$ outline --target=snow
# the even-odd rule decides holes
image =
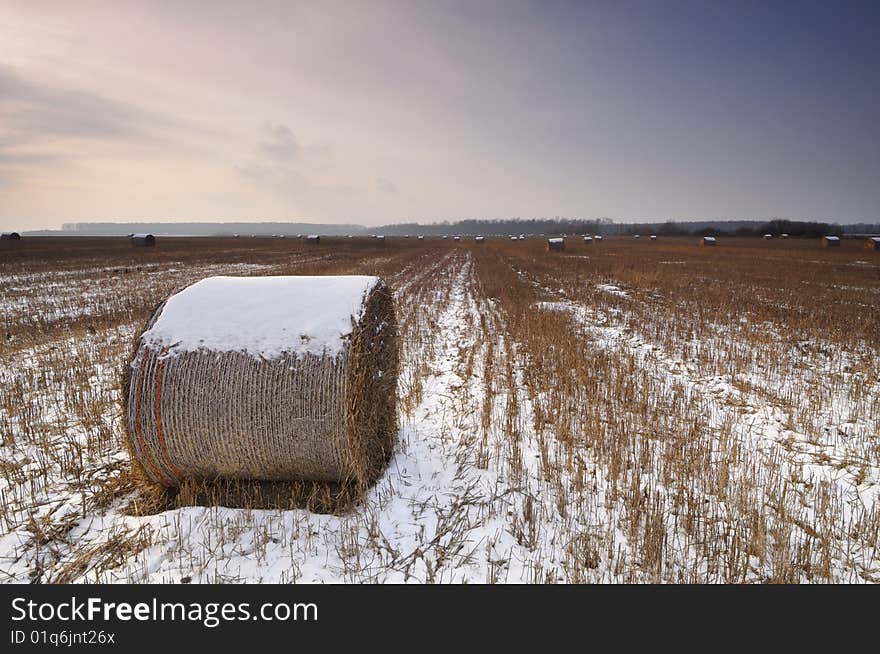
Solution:
[[[514,269],[520,282],[538,291],[533,309],[556,312],[555,325],[566,320],[586,359],[612,359],[640,393],[651,399],[651,422],[633,421],[635,427],[659,426],[657,436],[632,435],[632,460],[623,457],[624,479],[644,489],[645,506],[663,515],[663,570],[655,571],[640,560],[648,524],[628,502],[597,447],[585,447],[570,434],[594,436],[621,428],[601,387],[590,396],[601,414],[590,424],[552,402],[568,395],[535,376],[534,353],[508,327],[506,310],[482,292],[471,252],[451,247],[446,255],[421,258],[387,277],[397,292],[401,319],[400,433],[390,464],[366,498],[345,515],[317,515],[301,509],[278,511],[192,506],[139,517],[124,511],[133,494],[125,491],[105,507],[93,503],[95,486],[123,476],[129,460],[113,436],[120,422],[116,368],[141,324],[136,320],[90,335],[60,332],[56,340],[15,351],[15,360],[0,361],[0,388],[19,385],[27,406],[0,405],[0,435],[11,434],[0,450],[8,469],[0,478],[6,511],[0,514],[0,582],[58,581],[65,572],[76,582],[142,583],[199,582],[395,583],[715,581],[732,579],[724,567],[742,532],[760,535],[767,519],[769,545],[745,556],[741,582],[772,579],[776,551],[820,546],[807,530],[821,532],[828,549],[828,581],[880,581],[877,539],[850,534],[880,509],[880,472],[875,451],[864,446],[876,432],[877,376],[856,354],[811,341],[791,344],[791,353],[782,358],[783,341],[768,326],[759,325],[777,345],[779,365],[765,367],[760,356],[732,371],[707,363],[703,354],[737,343],[735,326],[722,322],[671,347],[632,316],[633,302],[618,300],[616,291],[644,298],[636,284],[610,275],[591,278],[586,292],[549,274]],[[746,497],[716,493],[713,481],[663,473],[677,442],[667,441],[663,428],[684,403],[700,410],[693,437],[717,470],[731,451],[749,452],[748,466],[730,461],[731,488],[747,489]],[[47,278],[40,296],[87,288],[79,273]],[[699,504],[702,523],[686,530],[682,525],[692,510],[677,500],[686,491]],[[86,405],[68,369],[58,366],[60,352],[87,384]],[[65,471],[70,450],[88,453],[75,475]],[[778,533],[765,507],[795,517]],[[178,285],[183,279],[174,267],[149,283]],[[799,399],[805,389],[821,399],[802,412]],[[237,267],[206,273],[202,266],[187,281],[209,274],[241,274]],[[753,514],[744,500],[754,501],[759,527],[746,524]],[[831,497],[833,508],[825,512],[816,497]],[[797,580],[826,579],[807,570]],[[863,387],[862,399],[852,399],[849,388]],[[305,299],[323,306],[323,293]],[[248,315],[245,333],[259,322]],[[243,299],[266,296],[242,291]]]
[[[605,284],[600,284],[596,286],[597,289],[610,294],[615,295],[619,297],[628,297],[627,291],[622,290],[619,286],[612,284],[607,283]]]
[[[221,352],[238,351],[265,358],[276,358],[283,353],[335,355],[341,351],[354,325],[362,315],[364,297],[380,282],[376,276],[282,276],[248,277],[214,276],[194,284],[168,299],[155,325],[143,335],[145,342],[157,349],[167,348],[167,354],[171,355],[203,349]]]

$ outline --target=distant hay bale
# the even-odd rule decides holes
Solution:
[[[481,243],[485,241],[485,237],[483,236],[475,236],[474,241],[478,243]]]
[[[785,239],[789,238],[789,234],[787,233],[783,233],[779,236],[784,239]]]
[[[424,240],[424,235],[418,235],[417,238],[417,240]]]
[[[653,234],[649,236],[649,238],[650,240],[655,241],[657,240],[657,235],[653,235]]]
[[[135,353],[124,380],[125,441],[132,458],[134,475],[145,489],[180,493],[193,488],[255,488],[235,482],[252,482],[258,488],[279,484],[311,497],[317,492],[341,495],[370,486],[384,470],[397,436],[396,391],[398,368],[398,339],[392,292],[380,278],[365,276],[329,276],[321,277],[209,277],[169,297],[154,312],[136,344]],[[237,505],[226,493],[209,493],[210,502]],[[275,502],[286,508],[286,498]]]
[[[823,236],[822,241],[822,247],[840,247],[840,238],[836,236],[832,236]]]
[[[868,237],[864,243],[864,248],[869,250],[880,251],[880,237]]]
[[[547,239],[547,251],[564,251],[565,243],[564,239],[560,237],[561,238],[551,238]]]
[[[151,234],[133,234],[130,238],[131,244],[136,247],[154,247],[156,243],[155,237]]]
[[[460,241],[461,239],[462,238],[458,235],[454,235],[453,238],[454,241]]]
[[[715,237],[709,236],[705,236],[701,238],[700,247],[707,247],[716,246],[717,242]]]
[[[769,233],[767,233],[763,235],[763,238],[766,240],[771,240],[773,237],[773,235]]]
[[[603,236],[599,235],[594,235],[593,239],[597,242],[601,242],[603,240]]]
[[[0,234],[0,240],[15,241],[21,240],[21,235],[17,232],[4,232]]]
[[[584,243],[588,244],[592,244],[593,240],[592,236],[588,235],[584,235],[583,238]]]
[[[318,235],[307,235],[305,240],[307,244],[317,245],[320,244],[320,236]]]

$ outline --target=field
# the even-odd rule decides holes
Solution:
[[[0,247],[0,580],[8,582],[485,582],[498,583],[663,582],[880,582],[880,255],[850,241],[825,250],[812,240],[721,239],[717,248],[697,248],[697,239],[613,239],[589,245],[570,237],[563,252],[546,252],[544,239],[424,240],[323,239],[317,246],[292,238],[161,239],[154,249],[132,249],[124,239],[32,239]],[[121,442],[120,378],[134,340],[155,305],[175,289],[209,275],[334,274],[382,274],[395,290],[402,338],[399,445],[386,472],[362,503],[343,515],[196,505],[152,513],[141,505]]]

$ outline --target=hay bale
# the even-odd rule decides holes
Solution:
[[[135,478],[157,487],[178,488],[193,482],[252,480],[263,482],[310,482],[365,488],[382,473],[393,448],[397,432],[396,391],[398,368],[397,329],[391,291],[380,278],[365,276],[283,277],[209,277],[170,297],[155,310],[138,342],[124,385],[126,444],[132,457]]]
[[[156,243],[155,237],[151,234],[132,234],[130,237],[131,244],[135,247],[154,247]]]
[[[21,235],[17,232],[3,232],[0,236],[0,240],[21,240]]]
[[[593,240],[592,236],[588,235],[583,235],[583,240],[585,244],[592,244]]]
[[[475,236],[474,241],[477,243],[481,243],[485,241],[485,237],[483,236]]]
[[[549,238],[547,241],[547,251],[564,251],[565,242],[563,238]]]
[[[701,238],[700,247],[705,247],[716,246],[717,242],[715,237],[709,236],[705,236]]]
[[[318,245],[320,244],[320,236],[318,235],[307,235],[305,240],[307,244]]]
[[[880,251],[880,237],[867,237],[864,243],[864,248],[869,250]]]
[[[840,239],[838,236],[834,236],[828,235],[830,236],[822,236],[822,247],[840,247]]]

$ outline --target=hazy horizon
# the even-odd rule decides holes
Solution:
[[[57,1],[41,3],[7,0],[0,8],[0,229],[56,229],[73,222],[284,222],[380,224],[522,217],[610,218],[616,222],[791,219],[849,222],[880,222],[880,128],[875,117],[880,101],[880,6],[875,3],[539,2],[392,2],[290,3]]]

